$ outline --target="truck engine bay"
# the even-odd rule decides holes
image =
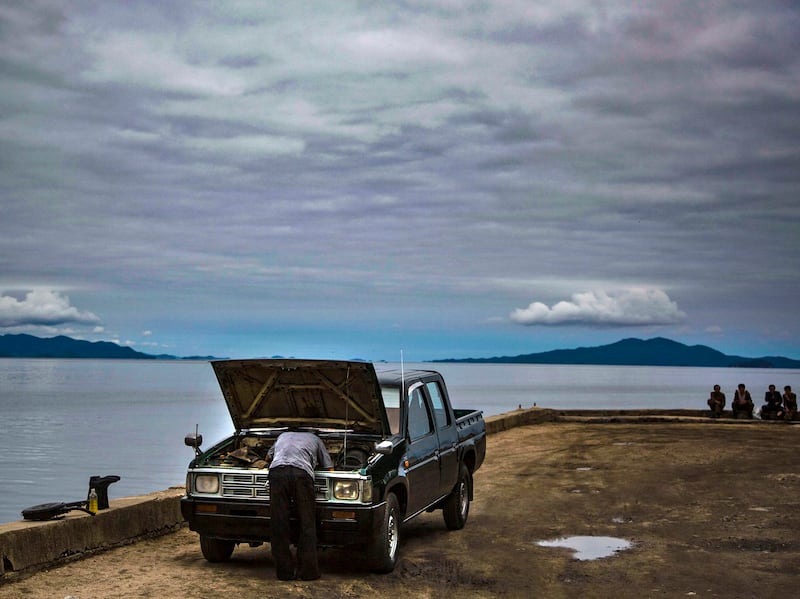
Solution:
[[[218,445],[197,461],[197,466],[242,469],[267,469],[269,465],[268,453],[277,437],[250,433],[231,437]],[[356,438],[346,438],[339,435],[335,437],[320,436],[334,464],[335,471],[356,471],[366,467],[370,457],[374,452],[374,440],[368,441]]]

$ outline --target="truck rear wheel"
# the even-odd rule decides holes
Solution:
[[[468,518],[470,499],[470,491],[471,477],[469,471],[465,465],[461,464],[457,483],[451,493],[447,498],[443,510],[443,514],[446,527],[450,530],[458,530],[463,528]]]
[[[394,493],[387,493],[384,519],[380,528],[370,543],[367,551],[371,569],[376,572],[383,573],[393,572],[398,556],[400,522],[401,518],[398,501]]]
[[[229,560],[233,552],[236,542],[209,537],[201,535],[200,540],[201,550],[203,555],[206,560],[212,563],[225,562]]]

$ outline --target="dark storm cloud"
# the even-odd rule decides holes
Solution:
[[[7,3],[0,9],[0,193],[0,290],[70,289],[71,307],[122,327],[160,331],[130,316],[145,313],[160,323],[213,317],[222,329],[231,320],[302,323],[319,313],[385,325],[386,314],[398,314],[398,329],[423,321],[464,330],[492,321],[516,338],[532,329],[512,325],[672,327],[673,334],[700,335],[709,328],[739,339],[797,339],[793,301],[800,289],[798,240],[800,169],[800,10],[791,3],[769,2],[745,6],[719,2],[452,3],[408,2],[392,7],[346,3],[285,6],[240,2],[221,5],[161,2],[143,5],[43,2]],[[765,286],[776,290],[766,309],[758,303]]]

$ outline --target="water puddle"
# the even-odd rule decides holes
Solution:
[[[557,539],[550,541],[538,541],[537,545],[545,547],[551,547],[572,549],[574,552],[574,558],[580,560],[592,560],[610,556],[619,551],[628,549],[632,546],[630,542],[623,539],[611,537],[585,536],[574,536]]]
[[[574,469],[577,471],[590,471],[594,469],[591,467],[578,467]]]

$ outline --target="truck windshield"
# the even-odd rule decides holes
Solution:
[[[400,419],[399,415],[400,411],[400,388],[396,386],[385,386],[381,385],[381,390],[383,401],[386,411],[391,433],[396,434],[400,434]]]

